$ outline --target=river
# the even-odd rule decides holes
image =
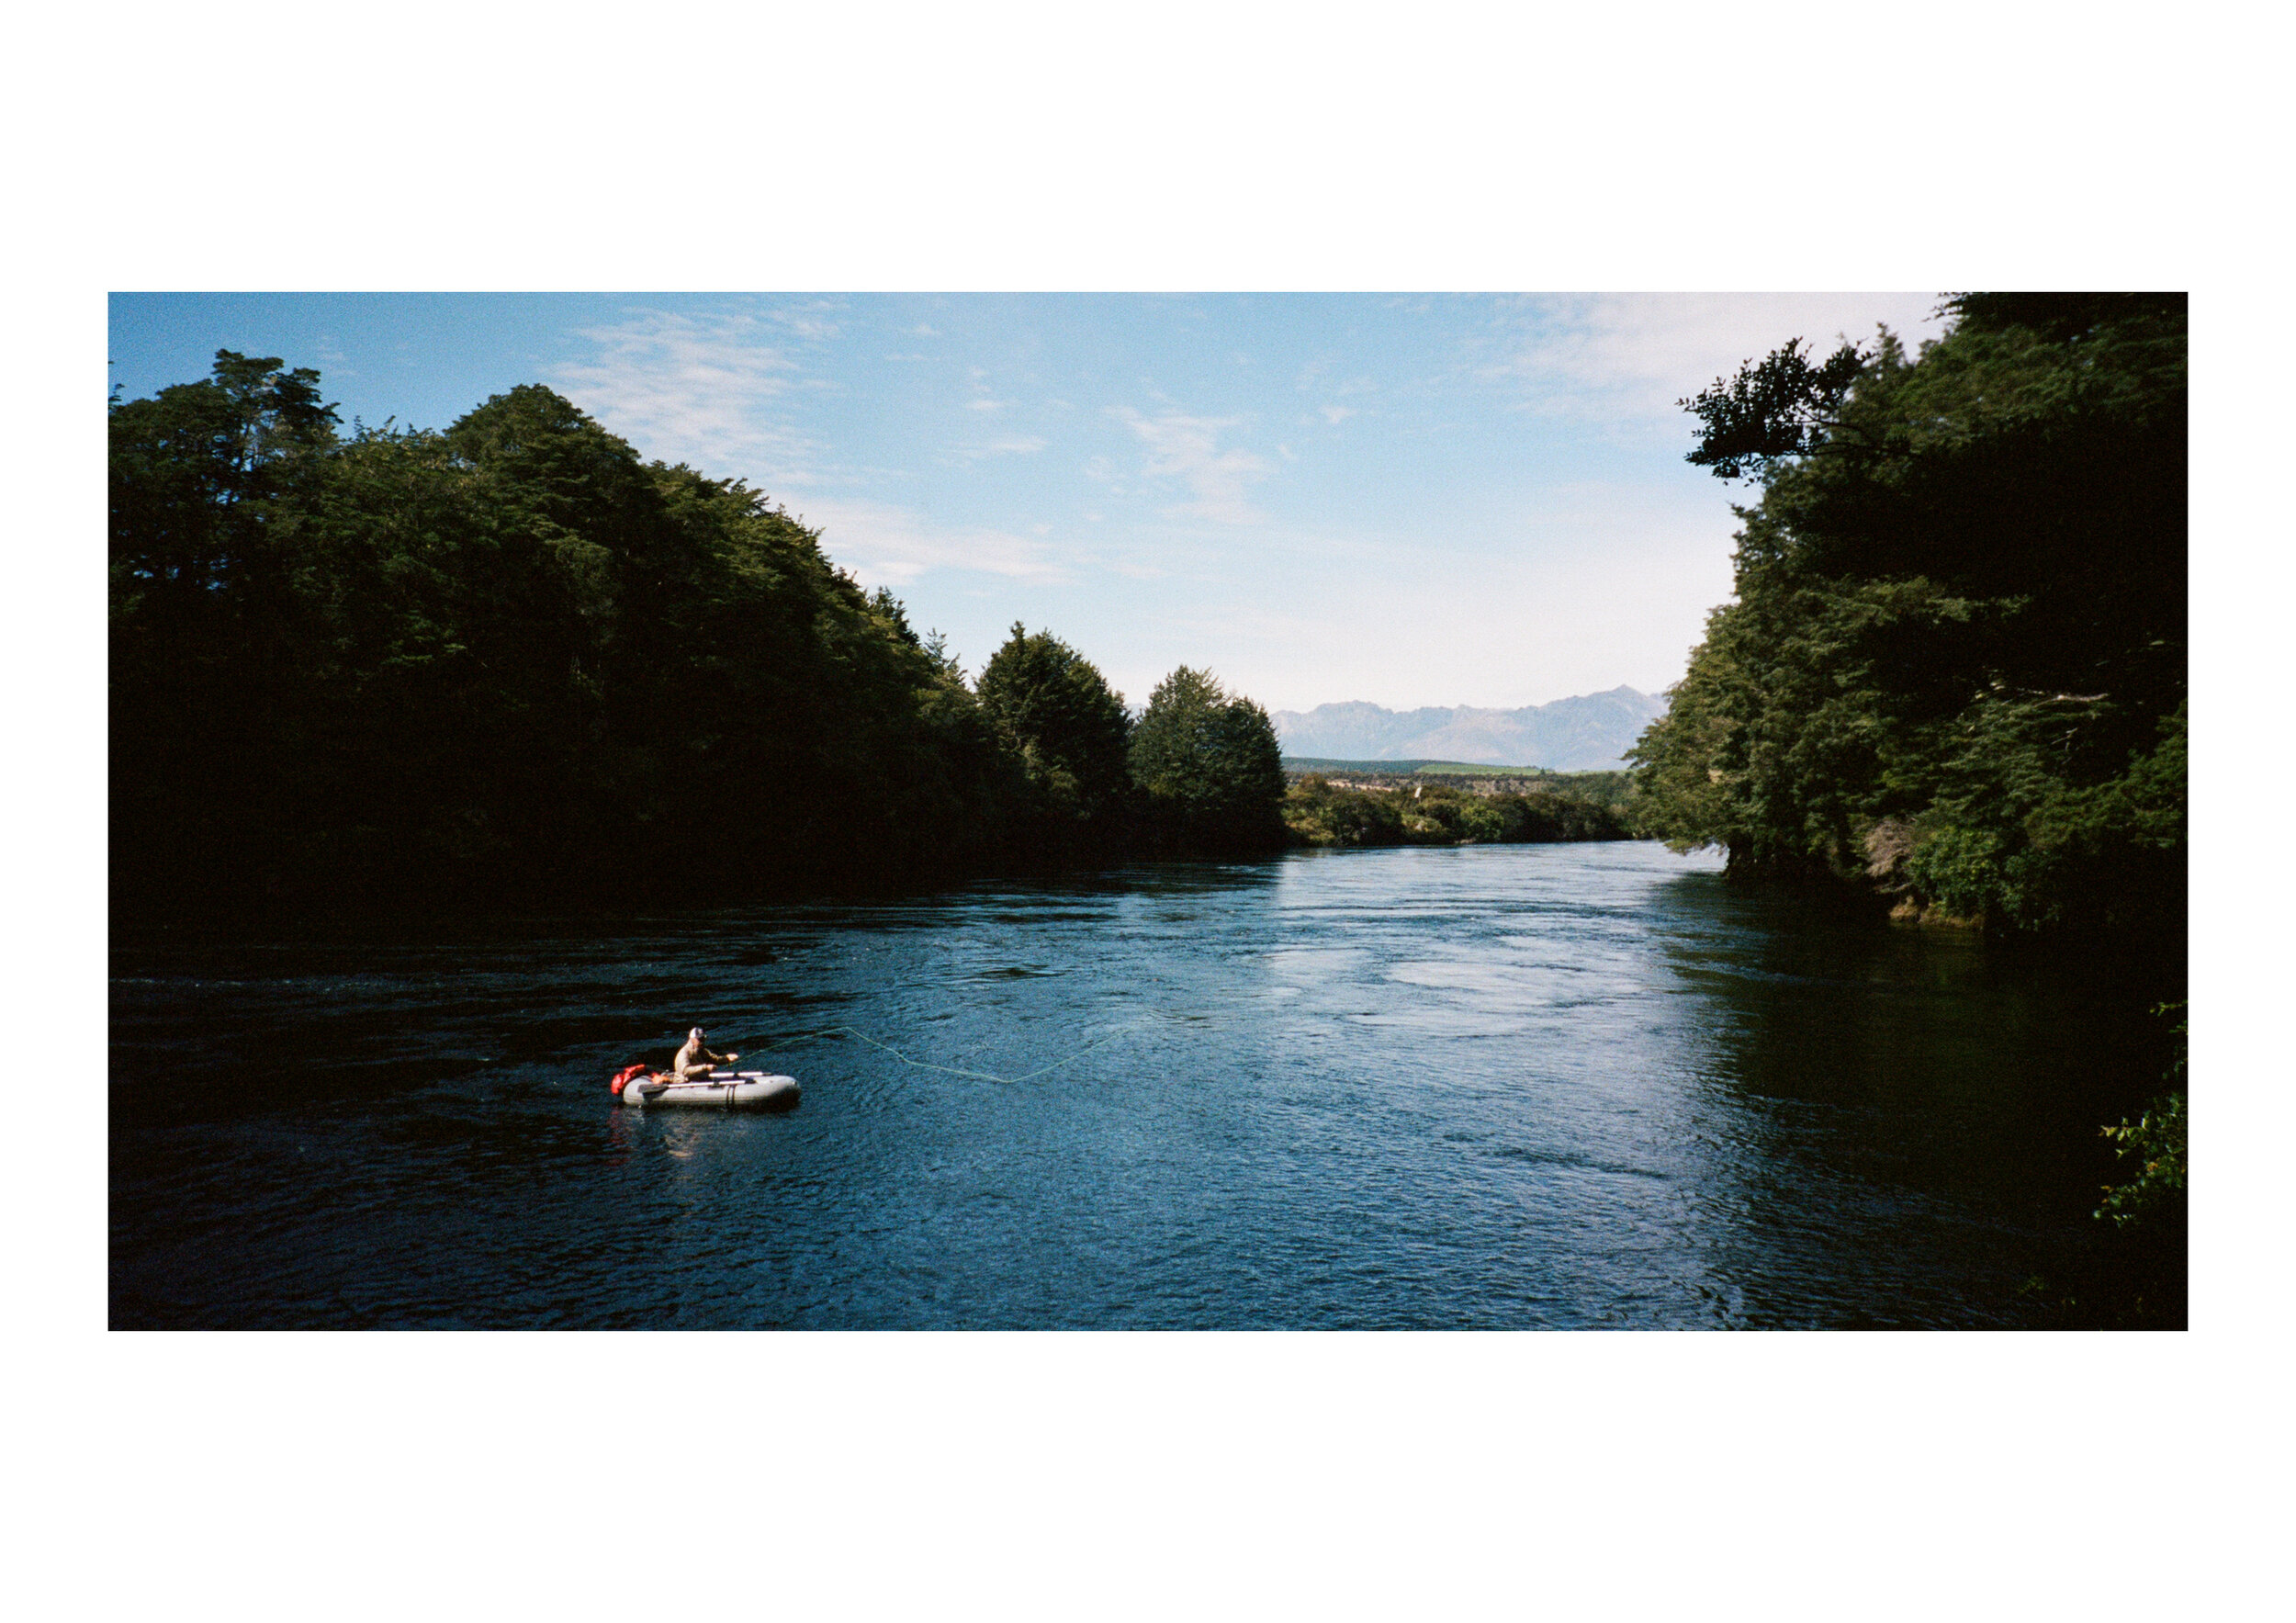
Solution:
[[[1052,883],[992,883],[898,902],[793,906],[614,920],[536,920],[228,943],[123,933],[112,948],[109,1302],[113,1327],[1591,1328],[2018,1326],[2046,1322],[2031,1280],[2061,1273],[2091,1240],[2102,1122],[2131,1110],[2158,1075],[2142,1007],[1960,934],[1834,919],[1724,885],[1716,859],[1622,843],[1302,852],[1252,865],[1143,867]],[[604,1081],[632,1059],[664,1064],[687,1025],[804,1085],[799,1110],[763,1116],[618,1108]]]

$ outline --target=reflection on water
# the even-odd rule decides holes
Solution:
[[[1726,889],[1711,862],[1640,844],[1305,853],[1257,865],[1145,868],[1052,885],[992,885],[895,905],[799,907],[583,926],[501,925],[423,940],[117,947],[112,994],[111,1302],[114,1325],[1218,1326],[1990,1325],[2031,1321],[2020,1286],[2085,1244],[2099,1171],[2096,1128],[2145,1091],[2149,1054],[2127,1001],[2042,979],[1962,937],[1842,924]],[[622,1110],[602,1081],[633,1057],[663,1062],[688,1024],[805,1083],[803,1108],[782,1117]]]

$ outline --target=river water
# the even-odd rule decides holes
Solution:
[[[782,907],[616,922],[524,920],[386,938],[215,943],[123,936],[112,951],[109,1297],[112,1326],[1349,1328],[2009,1326],[2044,1322],[2031,1279],[2061,1272],[2091,1239],[2102,1122],[2129,1110],[2158,1074],[2141,1005],[2011,961],[1969,936],[1831,919],[1724,885],[1715,859],[1624,843],[1297,853],[1260,864],[1140,868],[1055,883],[985,885],[903,902]],[[617,1108],[605,1077],[636,1058],[658,1064],[692,1023],[752,1065],[800,1077],[802,1107],[769,1115]]]

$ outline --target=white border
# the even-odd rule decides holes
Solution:
[[[590,1616],[694,1603],[837,1613],[1453,1615],[1473,1606],[1658,1617],[1714,1606],[1778,1617],[2025,1617],[2097,1607],[2228,1616],[2268,1546],[2239,1461],[2288,1441],[2260,1362],[2286,1325],[2273,1153],[2288,1142],[2282,1046],[2265,1034],[2288,958],[2254,930],[2259,818],[2279,808],[2279,734],[2261,716],[2288,588],[2279,422],[2262,389],[2290,375],[2270,218],[2285,24],[2099,15],[2074,27],[2055,8],[1953,5],[1860,21],[1819,6],[1622,13],[1608,26],[1521,14],[1233,5],[1097,14],[1046,6],[780,15],[417,4],[380,17],[272,5],[44,16],[18,39],[33,63],[6,118],[25,178],[17,220],[10,734],[21,773],[10,1020],[27,1075],[8,1203],[21,1268],[24,1418],[11,1427],[35,1612]],[[1792,1336],[194,1336],[106,1335],[101,1097],[70,1067],[103,1019],[101,538],[96,409],[106,289],[164,287],[1789,287],[1916,285],[2182,287],[2196,291],[2199,839],[2194,1072],[2200,1080],[2194,1332],[2168,1337]],[[655,1395],[645,1369],[701,1361],[750,1368],[748,1386],[701,1403]]]

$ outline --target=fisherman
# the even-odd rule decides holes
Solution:
[[[677,1053],[673,1065],[674,1078],[681,1082],[706,1078],[711,1075],[713,1065],[730,1063],[738,1057],[737,1054],[717,1054],[703,1047],[704,1031],[699,1027],[691,1030],[685,1043]]]

